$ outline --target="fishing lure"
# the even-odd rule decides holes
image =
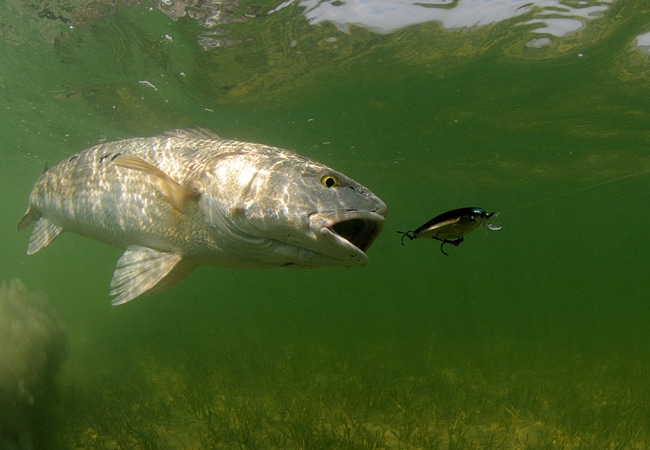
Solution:
[[[429,238],[441,241],[440,250],[444,255],[449,256],[443,248],[445,244],[451,244],[457,246],[464,241],[464,236],[473,230],[480,226],[486,226],[486,221],[495,216],[496,212],[488,213],[483,209],[478,207],[465,207],[446,212],[435,217],[416,229],[405,232],[397,231],[402,235],[401,242],[404,246],[404,238],[411,240],[419,238]],[[490,229],[497,230],[501,228],[488,223],[487,225]]]

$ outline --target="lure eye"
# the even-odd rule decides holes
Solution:
[[[322,185],[328,188],[333,188],[339,186],[340,182],[340,181],[337,176],[331,175],[324,175],[320,180]]]

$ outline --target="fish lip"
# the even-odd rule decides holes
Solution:
[[[340,259],[350,265],[365,265],[368,259],[365,253],[383,229],[385,219],[383,214],[376,212],[364,210],[343,210],[339,211],[313,213],[309,216],[310,227],[318,238],[325,238],[339,249]]]

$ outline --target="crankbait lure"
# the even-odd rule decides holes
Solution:
[[[416,229],[405,232],[397,231],[402,235],[401,242],[404,246],[404,238],[408,238],[411,240],[419,238],[429,238],[441,241],[440,250],[444,255],[449,256],[443,248],[445,244],[451,244],[457,246],[463,242],[465,235],[480,226],[487,226],[493,230],[497,230],[501,228],[490,224],[486,224],[487,220],[499,213],[487,213],[484,209],[477,207],[465,207],[446,212],[435,217]]]
[[[443,254],[449,256],[444,250],[444,244],[450,244],[457,246],[464,241],[464,236],[481,225],[493,230],[498,230],[502,228],[486,221],[500,214],[495,212],[489,213],[478,207],[467,207],[457,209],[440,214],[416,229],[405,232],[397,231],[402,234],[401,242],[404,246],[404,238],[411,240],[419,238],[429,238],[441,241],[440,249]],[[518,206],[501,212],[501,214],[530,207],[535,205],[582,192],[591,189],[650,172],[650,167],[638,171],[573,190]]]

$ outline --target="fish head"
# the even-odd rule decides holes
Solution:
[[[305,169],[302,175],[302,186],[295,186],[297,191],[302,191],[301,201],[304,206],[309,231],[306,235],[309,242],[314,242],[322,254],[331,256],[346,266],[366,265],[368,259],[365,253],[382,230],[387,210],[385,203],[364,186],[344,175],[324,166]]]
[[[368,258],[365,253],[382,230],[387,210],[386,205],[368,189],[343,174],[311,160],[284,150],[277,149],[267,154],[256,152],[242,152],[219,157],[207,175],[210,181],[206,184],[204,207],[217,243],[228,246],[245,258],[258,261],[262,266],[358,266],[367,264]]]

